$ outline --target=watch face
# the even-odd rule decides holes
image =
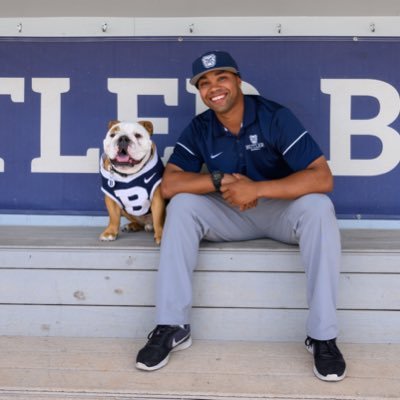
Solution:
[[[221,186],[221,181],[223,177],[224,174],[220,171],[215,171],[213,172],[212,173],[212,177],[213,183],[217,191],[219,191]]]
[[[213,174],[213,179],[217,181],[218,180],[220,181],[222,179],[222,175],[220,171],[214,171]]]

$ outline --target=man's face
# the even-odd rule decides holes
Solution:
[[[222,114],[226,113],[233,109],[234,106],[238,104],[242,97],[241,87],[240,89],[241,79],[235,74],[227,71],[219,70],[211,71],[203,75],[198,82],[198,87],[200,95],[205,105],[217,113]]]

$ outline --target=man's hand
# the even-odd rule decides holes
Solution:
[[[255,207],[257,204],[257,189],[254,181],[243,175],[239,174],[225,174],[221,186],[221,192],[224,199],[230,204],[235,206],[239,206],[240,210],[243,211]]]
[[[324,156],[320,156],[304,169],[293,173],[283,178],[260,181],[253,181],[245,176],[238,174],[231,175],[236,181],[222,182],[221,191],[225,200],[230,204],[238,206],[243,209],[259,198],[276,199],[295,199],[310,193],[327,193],[333,190],[333,177],[327,162]]]

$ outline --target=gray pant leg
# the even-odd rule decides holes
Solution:
[[[264,200],[259,202],[259,206],[252,211],[254,223],[264,232],[262,236],[289,243],[298,243],[299,245],[307,280],[307,299],[309,310],[306,328],[307,334],[316,340],[327,340],[337,337],[338,331],[336,308],[337,294],[341,261],[341,248],[340,235],[333,205],[328,196],[321,194],[309,194],[294,200]]]
[[[309,313],[307,321],[307,334],[316,340],[327,340],[338,337],[338,327],[336,311],[338,286],[339,282],[341,263],[341,239],[333,205],[328,197],[314,196],[303,198],[308,205],[297,228],[297,233],[300,239],[299,243],[307,277],[307,297],[309,308]]]
[[[319,194],[310,194],[293,201],[287,209],[286,217],[293,227],[295,235],[298,241],[307,279],[307,298],[309,309],[306,330],[308,335],[317,340],[325,340],[336,338],[338,334],[338,328],[336,310],[338,285],[339,281],[341,261],[341,241],[333,204],[327,196]]]
[[[156,312],[156,323],[161,324],[184,324],[189,323],[190,313],[192,302],[192,272],[196,268],[198,260],[199,243],[204,238],[215,241],[233,241],[260,237],[260,233],[255,231],[252,222],[244,217],[244,214],[239,212],[225,203],[221,196],[216,194],[206,195],[196,195],[183,193],[173,197],[168,205],[166,222],[165,222],[160,250],[160,261],[157,275]]]

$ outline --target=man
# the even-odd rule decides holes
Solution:
[[[314,354],[314,374],[322,380],[337,381],[345,377],[345,362],[336,344],[337,328],[336,299],[340,262],[340,237],[333,205],[325,194],[333,189],[333,178],[325,158],[317,144],[296,118],[287,108],[258,96],[244,96],[241,90],[241,77],[236,63],[229,53],[212,50],[194,61],[191,83],[197,87],[202,99],[210,109],[195,117],[179,138],[164,174],[161,189],[164,197],[170,199],[160,252],[160,263],[157,278],[157,326],[150,334],[146,346],[137,354],[136,367],[145,370],[155,370],[167,364],[171,352],[189,347],[191,343],[189,316],[192,304],[192,272],[196,268],[200,240],[235,241],[266,237],[285,242],[299,244],[307,278],[307,298],[309,306],[306,346]],[[211,173],[201,173],[203,162]]]

